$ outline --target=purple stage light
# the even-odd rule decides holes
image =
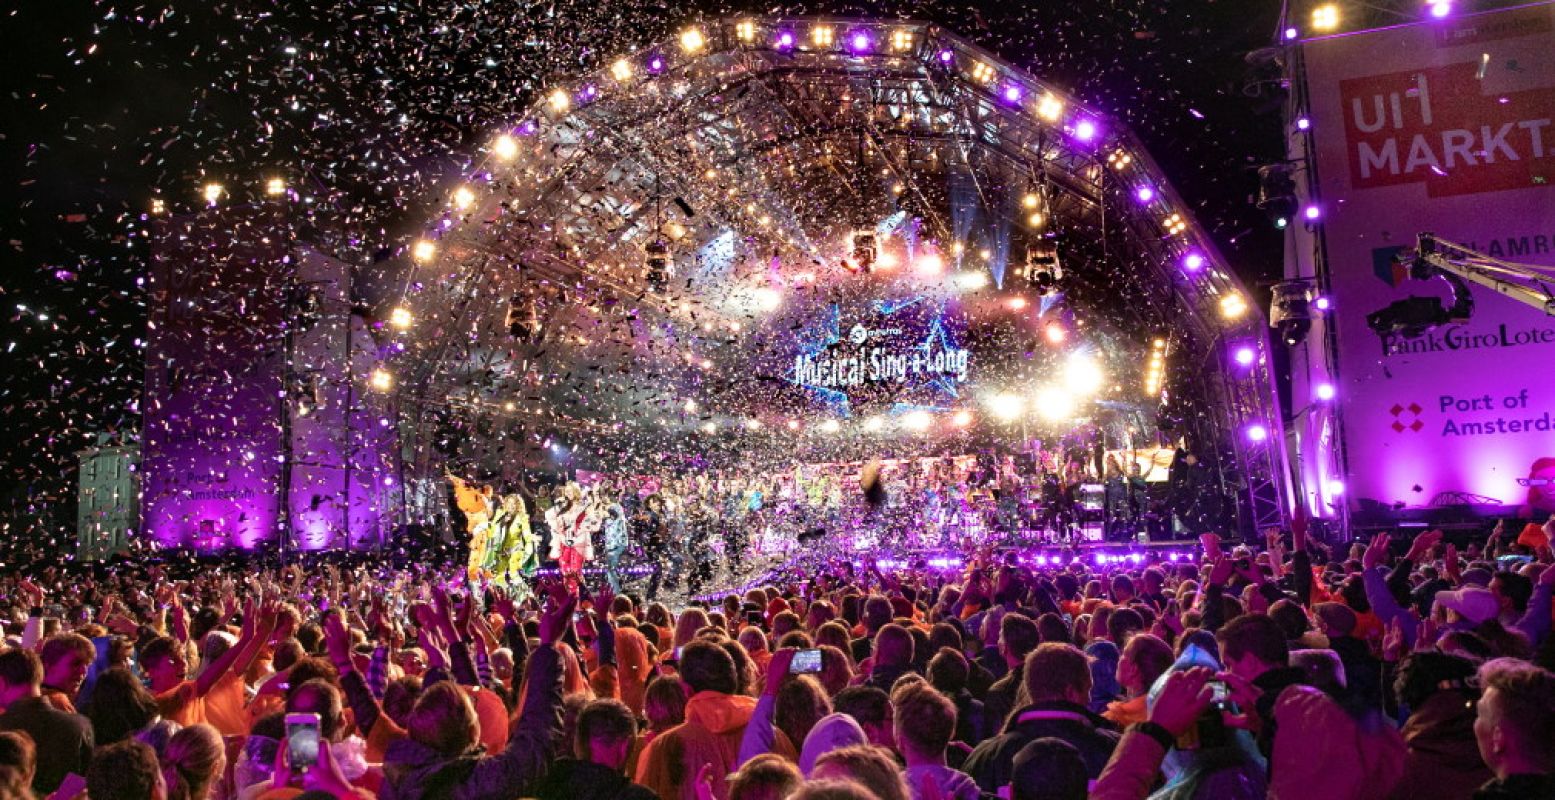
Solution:
[[[851,51],[857,54],[867,53],[872,49],[873,43],[867,32],[859,31],[852,34],[849,38],[849,47]]]
[[[1314,204],[1306,207],[1303,213],[1306,220],[1311,221],[1316,221],[1320,219],[1322,215],[1321,208]]]
[[[1268,439],[1269,432],[1266,426],[1260,423],[1255,423],[1250,425],[1245,429],[1245,433],[1248,439],[1253,442],[1262,442]]]
[[[1450,15],[1452,9],[1451,3],[1446,0],[1436,0],[1430,4],[1429,10],[1430,16],[1437,19],[1441,19]]]
[[[1305,131],[1309,130],[1311,127],[1311,122],[1309,118],[1305,117],[1301,117],[1296,120],[1296,126],[1298,130]]]
[[[1108,564],[1109,558],[1106,554],[1100,553],[1095,554],[1095,563],[1098,565],[1103,565]]]
[[[598,89],[593,85],[587,85],[580,93],[580,97],[584,100],[592,100],[598,95]]]
[[[1326,296],[1318,296],[1315,301],[1315,306],[1318,311],[1329,311],[1332,307],[1332,302],[1330,298]]]
[[[787,31],[777,33],[775,44],[776,48],[780,50],[790,50],[794,45],[794,33]]]
[[[1017,104],[1021,101],[1023,94],[1021,87],[1014,85],[1009,85],[1004,88],[1002,95],[1006,102],[1013,104]]]
[[[1180,554],[1174,551],[1167,553],[1168,561],[1176,562],[1180,560]]]
[[[1137,553],[1132,553],[1129,557],[1130,561],[1135,564],[1139,564],[1143,562],[1144,558],[1143,554]]]
[[[1040,566],[1047,566],[1048,560],[1045,555],[1038,555],[1036,558],[1036,563]]]
[[[1239,365],[1244,367],[1251,366],[1254,362],[1256,358],[1256,352],[1252,347],[1243,345],[1237,348],[1234,352],[1234,361]]]
[[[1330,401],[1334,399],[1336,395],[1336,388],[1332,383],[1319,383],[1315,388],[1315,396],[1322,401]]]
[[[1298,29],[1291,27],[1284,30],[1284,38],[1287,40],[1293,40],[1297,38],[1299,34]]]
[[[1074,126],[1074,137],[1080,141],[1087,142],[1092,141],[1096,136],[1097,132],[1097,128],[1095,124],[1088,120],[1081,120]]]
[[[655,55],[649,58],[647,65],[647,71],[652,74],[656,74],[661,73],[664,69],[665,63],[661,55]]]
[[[1184,269],[1191,272],[1195,272],[1203,268],[1205,261],[1204,257],[1200,253],[1192,252],[1184,256],[1183,261],[1183,265]]]
[[[1155,197],[1155,191],[1150,186],[1142,186],[1135,190],[1135,195],[1138,201],[1142,203],[1150,203]]]
[[[948,49],[944,49],[939,52],[938,57],[939,61],[943,64],[950,64],[954,59],[954,52]]]

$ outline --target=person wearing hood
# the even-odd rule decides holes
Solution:
[[[1480,754],[1474,734],[1475,704],[1480,692],[1473,686],[1476,664],[1468,658],[1431,651],[1411,653],[1399,665],[1393,688],[1402,706],[1409,708],[1410,714],[1401,731],[1407,749],[1402,777],[1390,796],[1400,800],[1443,800],[1466,797],[1493,776]]]
[[[480,720],[468,695],[452,681],[440,681],[426,688],[406,718],[407,737],[390,743],[384,757],[384,781],[379,793],[380,800],[505,800],[518,795],[543,774],[554,756],[555,743],[561,736],[562,675],[561,654],[557,644],[571,620],[577,597],[554,595],[539,624],[540,646],[528,655],[523,711],[512,727],[503,752],[486,756],[479,744],[481,737]]]
[[[798,764],[800,772],[807,778],[811,777],[817,760],[828,753],[850,747],[869,744],[869,740],[863,729],[853,717],[844,713],[834,713],[825,717],[816,724],[806,738],[799,756]]]
[[[632,783],[622,772],[636,739],[637,729],[636,722],[629,708],[619,701],[609,698],[592,701],[579,712],[576,722],[572,758],[559,760],[532,792],[540,800],[657,800],[657,796],[649,789]]]
[[[734,661],[723,647],[711,641],[695,640],[683,646],[679,660],[679,679],[685,686],[688,698],[685,711],[686,721],[656,737],[640,754],[636,781],[666,800],[697,800],[696,777],[705,765],[709,765],[715,797],[727,797],[726,777],[738,767],[742,740],[758,704],[755,698],[737,694],[738,682]],[[775,750],[793,752],[781,731],[774,731]]]
[[[906,763],[905,778],[913,800],[926,800],[929,796],[947,800],[978,800],[980,793],[976,783],[967,774],[951,768],[946,764],[946,751],[956,726],[956,707],[950,700],[926,683],[918,683],[908,687],[897,695],[894,714],[895,736],[899,750]],[[934,793],[927,786],[938,788]]]

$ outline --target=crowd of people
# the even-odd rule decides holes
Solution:
[[[1027,562],[1017,550],[981,550],[954,572],[921,564],[887,574],[846,561],[813,561],[760,587],[675,609],[607,584],[543,580],[524,596],[469,574],[463,562],[398,570],[364,562],[264,568],[253,562],[122,563],[109,570],[26,569],[0,578],[7,639],[0,662],[0,797],[108,800],[429,800],[663,798],[667,800],[1058,800],[1070,798],[1555,798],[1555,655],[1551,635],[1554,520],[1458,547],[1436,532],[1333,549],[1309,538],[1301,522],[1252,548],[1206,535],[1196,557]]]

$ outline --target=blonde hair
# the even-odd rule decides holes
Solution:
[[[695,639],[699,631],[708,627],[710,623],[708,615],[701,608],[689,608],[682,612],[677,620],[674,632],[674,647],[683,647]]]
[[[225,766],[225,747],[221,735],[210,725],[198,724],[181,729],[169,739],[160,758],[168,800],[205,800],[213,783]]]

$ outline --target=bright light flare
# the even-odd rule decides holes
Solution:
[[[266,194],[272,197],[281,196],[286,194],[287,188],[285,180],[279,177],[272,177],[267,180],[266,185]]]
[[[1068,330],[1061,324],[1057,322],[1050,322],[1044,328],[1044,333],[1046,341],[1050,344],[1057,345],[1064,343],[1068,338]]]
[[[837,433],[841,427],[840,423],[835,419],[825,419],[818,427],[821,432],[829,434]]]
[[[971,412],[964,410],[959,410],[953,414],[951,421],[954,426],[961,428],[966,428],[972,423],[973,419]]]
[[[906,429],[911,431],[920,432],[928,430],[931,426],[933,421],[932,417],[928,412],[920,410],[917,410],[906,413],[902,418],[901,424]]]
[[[754,295],[755,303],[760,310],[769,312],[774,311],[782,305],[783,297],[781,292],[770,287],[760,287],[755,290]]]
[[[1004,393],[992,396],[988,401],[989,410],[998,420],[1009,422],[1017,419],[1025,412],[1025,404],[1022,398],[1017,395]]]
[[[944,259],[936,252],[926,252],[916,257],[913,262],[914,268],[919,272],[925,274],[940,274],[944,269]]]
[[[560,113],[566,112],[570,108],[571,102],[571,98],[565,90],[559,89],[555,89],[548,95],[547,102],[553,111]]]
[[[1098,392],[1105,381],[1105,376],[1099,364],[1091,356],[1081,353],[1073,353],[1067,361],[1064,373],[1064,383],[1069,392],[1078,396],[1090,396]]]
[[[1221,298],[1219,305],[1220,315],[1227,320],[1235,320],[1241,318],[1248,310],[1247,301],[1238,293],[1232,293]]]
[[[461,211],[467,210],[475,204],[476,196],[473,190],[466,186],[460,186],[453,192],[452,201],[455,208]]]
[[[704,35],[699,29],[691,28],[681,33],[679,38],[680,44],[683,50],[688,53],[695,53],[700,51],[705,47],[706,41]]]
[[[989,284],[989,278],[986,274],[979,272],[963,272],[957,274],[954,279],[957,286],[964,290],[973,291],[984,288]]]
[[[371,373],[369,377],[369,386],[376,391],[385,392],[390,391],[394,385],[394,380],[392,374],[384,368],[375,368]]]
[[[420,239],[412,246],[411,255],[414,260],[421,263],[427,263],[434,259],[437,253],[437,248],[435,243],[426,239]]]
[[[885,424],[884,418],[879,416],[872,416],[865,419],[863,423],[863,429],[867,432],[877,432],[883,429]]]
[[[224,187],[221,183],[212,182],[204,185],[202,189],[202,196],[208,205],[215,206],[225,193]]]
[[[1334,3],[1326,3],[1313,9],[1311,16],[1311,27],[1318,32],[1330,32],[1336,30],[1340,24],[1340,11],[1338,5]]]
[[[414,318],[410,310],[404,307],[396,307],[390,311],[389,322],[391,326],[397,329],[404,330],[412,326]]]
[[[1066,106],[1062,100],[1051,94],[1046,94],[1038,101],[1037,112],[1038,116],[1049,122],[1056,122],[1062,115]]]
[[[500,134],[492,143],[491,150],[494,156],[503,161],[510,161],[518,155],[518,144],[516,139],[508,134]]]
[[[1038,416],[1045,421],[1054,422],[1061,422],[1069,419],[1073,416],[1076,406],[1075,396],[1070,392],[1059,387],[1045,386],[1038,389],[1033,396],[1033,407]]]
[[[612,64],[611,69],[612,76],[619,82],[624,82],[630,79],[633,74],[633,68],[631,62],[623,58],[617,60]]]

